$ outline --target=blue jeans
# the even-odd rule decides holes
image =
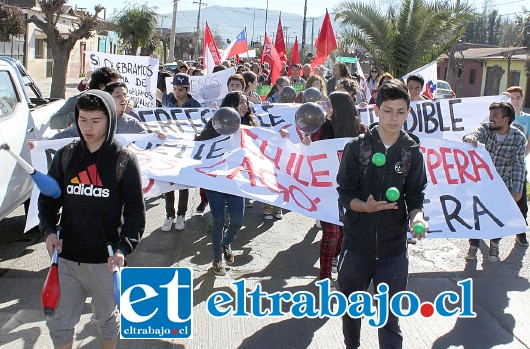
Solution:
[[[408,255],[406,252],[400,255],[394,257],[380,258],[377,260],[373,257],[363,256],[355,254],[347,250],[342,251],[339,259],[338,282],[340,291],[348,298],[353,292],[360,291],[366,291],[373,279],[375,292],[377,292],[377,285],[383,282],[387,283],[389,287],[389,299],[398,292],[406,290],[408,278]],[[386,325],[378,329],[379,344],[380,348],[402,348],[403,337],[399,325],[398,318],[390,311]],[[343,333],[347,348],[359,348],[360,342],[361,318],[357,319],[352,318],[346,314],[342,317],[343,323]]]
[[[240,230],[243,224],[245,203],[244,198],[229,194],[217,192],[218,191],[205,190],[208,200],[212,217],[212,242],[214,258],[215,261],[222,261],[222,244],[227,246],[234,241],[237,234]],[[225,221],[225,203],[226,201],[228,211],[230,218],[230,223],[228,228],[225,233],[224,229]]]

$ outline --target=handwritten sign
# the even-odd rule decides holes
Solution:
[[[127,84],[129,96],[133,99],[137,107],[146,108],[154,108],[156,105],[156,93],[158,74],[158,59],[146,56],[137,56],[119,55],[87,51],[86,56],[89,61],[92,71],[102,66],[111,67],[117,70],[122,76],[123,81]]]
[[[190,76],[190,87],[189,92],[193,98],[197,100],[202,106],[206,107],[210,106],[213,102],[217,102],[220,104],[221,101],[228,92],[227,84],[229,77],[235,74],[235,68],[229,68],[215,73],[199,76]],[[166,89],[168,93],[173,91],[172,77],[166,77]]]

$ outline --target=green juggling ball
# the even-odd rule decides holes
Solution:
[[[386,161],[386,156],[382,153],[378,152],[372,155],[372,162],[376,167],[380,167],[384,165]]]
[[[424,224],[420,222],[419,222],[413,225],[413,232],[418,235],[425,233],[425,228],[426,228]]]
[[[400,194],[399,190],[395,187],[391,187],[387,189],[386,193],[386,197],[388,201],[393,202],[397,201],[399,199],[400,195]]]

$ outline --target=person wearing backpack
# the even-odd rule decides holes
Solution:
[[[126,256],[136,248],[143,234],[145,226],[145,213],[139,165],[135,155],[114,139],[117,120],[114,100],[106,91],[90,90],[80,95],[75,106],[75,123],[80,135],[80,141],[74,142],[60,149],[52,161],[48,174],[55,178],[61,188],[62,194],[56,199],[41,194],[38,201],[39,217],[39,228],[45,240],[47,250],[51,256],[55,248],[59,254],[59,276],[61,299],[54,315],[46,321],[55,348],[72,348],[74,328],[83,313],[86,297],[90,296],[93,313],[92,319],[98,330],[103,348],[115,348],[119,331],[119,316],[113,294],[113,267],[117,265],[123,268]],[[113,248],[115,257],[108,257],[107,246],[110,242]],[[63,210],[58,223],[58,216],[61,206]],[[60,239],[56,234],[61,229]]]
[[[366,291],[373,281],[375,291],[382,282],[388,284],[388,298],[406,289],[408,276],[407,232],[415,223],[423,223],[428,231],[423,212],[424,192],[427,182],[424,160],[420,150],[418,138],[401,130],[409,111],[410,99],[407,89],[401,81],[393,79],[382,85],[379,90],[374,111],[380,122],[370,126],[368,131],[347,143],[344,149],[337,177],[339,198],[340,216],[343,222],[343,245],[338,266],[338,283],[340,291],[347,297],[358,291]],[[397,316],[390,312],[387,323],[378,330],[380,348],[401,348],[403,340]],[[347,349],[358,348],[360,343],[361,318],[351,318],[347,313],[343,318],[343,332]],[[374,153],[383,153],[386,157],[385,164],[366,162]],[[399,198],[393,202],[387,201],[386,192],[392,186],[399,190]],[[424,238],[425,233],[416,236]]]

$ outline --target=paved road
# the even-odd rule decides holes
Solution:
[[[179,232],[162,233],[159,228],[164,218],[164,201],[160,199],[148,200],[147,227],[143,240],[129,261],[132,266],[175,266],[192,267],[194,274],[194,324],[193,339],[176,341],[152,340],[121,340],[118,348],[195,348],[200,349],[265,348],[291,349],[314,348],[344,348],[340,319],[296,319],[292,318],[242,319],[214,319],[205,311],[205,301],[212,292],[221,290],[232,293],[232,280],[244,277],[251,286],[260,282],[265,291],[272,292],[284,290],[317,292],[314,283],[318,274],[318,258],[321,233],[314,225],[314,221],[296,213],[286,213],[282,221],[263,221],[259,203],[246,211],[244,226],[233,246],[236,260],[226,277],[215,277],[210,269],[212,254],[207,224],[209,213],[200,215],[193,212],[199,201],[198,193],[194,190],[191,194],[186,230]],[[402,320],[405,348],[528,348],[530,344],[530,316],[527,309],[530,299],[530,271],[528,250],[514,245],[512,237],[501,240],[500,262],[492,263],[482,258],[488,252],[484,243],[477,262],[466,262],[464,258],[467,247],[467,241],[454,239],[432,239],[423,241],[409,248],[410,262],[409,290],[416,292],[423,301],[433,301],[436,295],[447,290],[459,292],[458,281],[471,277],[474,283],[474,310],[477,314],[477,319],[463,319],[416,316]],[[21,233],[24,224],[23,209],[18,209],[0,224],[0,348],[52,348],[40,306],[40,292],[49,264],[42,239],[37,232]],[[80,324],[76,328],[75,348],[99,348],[94,326],[90,322],[90,306],[87,302]],[[377,331],[363,323],[362,348],[377,348]],[[67,95],[74,93],[77,79],[71,79]],[[40,83],[41,88],[46,92],[46,84]]]
[[[223,290],[232,293],[232,280],[243,277],[249,280],[250,286],[258,282],[262,284],[264,291],[273,292],[280,290],[316,292],[314,282],[318,273],[319,242],[321,233],[314,225],[314,221],[298,214],[288,212],[281,221],[262,221],[260,204],[247,210],[244,227],[233,246],[237,258],[226,277],[215,277],[210,269],[212,254],[207,224],[209,213],[203,215],[188,212],[186,230],[163,233],[158,229],[164,217],[164,200],[148,200],[148,222],[144,239],[129,260],[132,266],[179,266],[192,267],[194,274],[194,339],[175,341],[151,340],[121,340],[118,348],[195,348],[199,349],[256,348],[343,348],[340,319],[236,319],[232,318],[214,319],[205,312],[205,300],[214,291]],[[468,243],[455,239],[431,239],[410,247],[410,268],[409,289],[417,293],[422,300],[433,301],[437,294],[446,290],[459,291],[456,281],[472,277],[474,282],[474,309],[478,315],[476,319],[449,319],[436,316],[427,319],[418,315],[402,321],[406,348],[529,348],[530,342],[528,304],[530,300],[530,272],[528,250],[513,245],[513,237],[501,240],[501,262],[491,263],[481,257],[488,252],[483,243],[478,262],[465,263],[464,257]],[[40,307],[39,293],[47,271],[48,261],[42,240],[35,231],[22,236],[23,222],[22,210],[18,210],[0,224],[0,348],[50,348],[50,342]],[[89,322],[90,307],[87,303],[81,322],[76,328],[75,348],[98,348],[94,325]],[[377,348],[376,331],[364,324],[362,335],[363,348]],[[190,194],[190,208],[196,208],[199,198],[195,191]]]

